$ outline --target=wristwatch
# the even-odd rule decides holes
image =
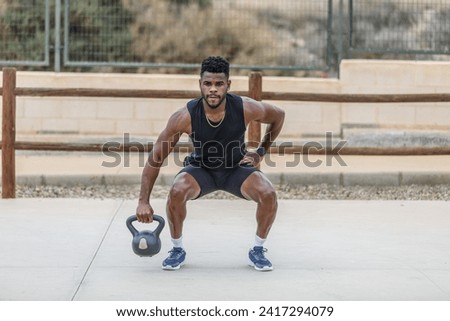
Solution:
[[[257,154],[261,157],[263,157],[266,153],[266,151],[264,147],[259,147],[256,151]]]

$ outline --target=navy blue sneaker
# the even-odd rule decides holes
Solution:
[[[264,253],[268,251],[267,250],[261,246],[256,246],[249,250],[249,265],[254,267],[256,270],[261,271],[269,271],[273,270],[273,267],[270,261],[266,258]]]
[[[186,257],[186,253],[184,249],[179,247],[173,247],[169,252],[169,256],[163,261],[162,265],[162,269],[167,270],[176,270],[180,269],[180,267],[184,265],[185,257]]]

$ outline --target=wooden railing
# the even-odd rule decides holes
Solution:
[[[16,88],[16,68],[3,68],[3,86],[0,90],[3,99],[2,122],[2,198],[15,198],[15,150],[43,150],[66,151],[150,151],[153,144],[101,144],[30,142],[15,142],[16,124],[16,96],[91,97],[149,98],[176,98],[191,99],[198,96],[198,91],[162,90],[99,89],[75,88]],[[387,95],[379,94],[366,95],[344,94],[291,93],[275,92],[262,92],[262,77],[261,73],[250,73],[249,82],[249,91],[235,91],[239,95],[248,96],[257,100],[300,101],[347,103],[394,103],[417,102],[450,102],[450,94],[409,94],[403,95],[391,94]],[[450,155],[450,147],[426,148],[361,148],[345,146],[338,152],[343,155]],[[270,148],[270,153],[309,153],[321,154],[330,153],[330,150],[311,148],[307,146],[281,146]],[[248,144],[254,146],[261,140],[261,127],[259,123],[252,122],[249,126],[248,133]],[[192,147],[187,143],[179,143],[176,148],[187,150]]]

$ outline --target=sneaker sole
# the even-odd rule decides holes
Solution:
[[[171,266],[167,265],[167,266],[162,265],[161,268],[164,270],[179,270],[185,263],[183,262],[178,265],[174,267],[175,266]]]
[[[273,270],[273,266],[267,266],[260,268],[255,265],[250,259],[248,265],[254,268],[255,270],[264,272],[267,271],[271,271]]]

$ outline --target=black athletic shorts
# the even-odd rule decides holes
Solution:
[[[193,176],[201,188],[201,193],[195,198],[199,198],[207,194],[217,190],[222,190],[230,193],[238,197],[245,199],[240,190],[243,183],[249,175],[258,170],[254,166],[248,165],[243,165],[233,168],[215,169],[211,169],[189,165],[187,165],[178,173],[186,172]]]

